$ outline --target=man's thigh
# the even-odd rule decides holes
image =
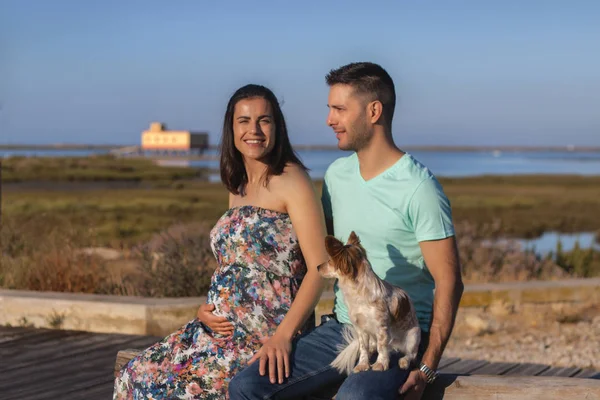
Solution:
[[[341,384],[345,376],[338,373],[330,364],[338,354],[337,346],[343,342],[342,331],[343,325],[331,319],[295,341],[293,345],[290,361],[290,376],[281,384],[272,384],[269,379],[268,373],[264,376],[259,375],[259,362],[254,363],[243,370],[232,379],[229,386],[230,400],[271,399],[295,399],[319,392],[331,385]]]
[[[398,363],[401,355],[397,354],[390,357],[390,368],[385,371],[374,371],[370,370],[362,372],[350,374],[345,380],[339,389],[336,396],[336,400],[356,400],[360,399],[379,400],[397,400],[399,396],[398,391],[401,386],[406,380],[411,370],[404,370],[399,368]]]

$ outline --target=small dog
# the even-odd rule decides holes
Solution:
[[[389,368],[389,351],[401,351],[404,355],[399,361],[400,368],[407,369],[416,358],[421,337],[421,333],[414,308],[407,293],[401,289],[382,280],[374,272],[367,258],[366,250],[361,246],[358,236],[352,232],[346,245],[332,236],[327,236],[325,242],[327,251],[330,257],[330,261],[319,265],[318,270],[324,278],[338,278],[338,285],[344,296],[353,328],[345,329],[343,333],[346,345],[331,364],[341,373],[347,373],[365,371],[371,368],[376,371],[383,371]],[[378,353],[376,362],[370,367],[369,359],[376,349]]]

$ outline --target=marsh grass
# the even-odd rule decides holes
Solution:
[[[214,223],[227,207],[227,192],[220,183],[189,181],[154,181],[140,187],[109,188],[101,184],[83,189],[75,187],[51,189],[21,188],[17,185],[8,185],[3,194],[2,207],[4,214],[20,218],[43,218],[47,215],[51,215],[66,223],[79,224],[83,217],[96,228],[99,241],[109,246],[129,245],[147,239],[164,228],[181,221],[192,221]],[[526,177],[516,176],[482,178],[440,179],[452,205],[455,223],[468,222],[473,225],[480,226],[500,223],[495,234],[509,237],[534,238],[547,231],[569,232],[598,231],[600,224],[600,177],[538,176]],[[316,181],[316,186],[319,191],[322,182]]]
[[[80,251],[85,246],[94,245],[94,229],[81,229],[66,225],[57,225],[52,229],[36,226],[35,221],[25,224],[16,224],[10,220],[3,222],[1,229],[2,249],[0,269],[0,287],[16,289],[162,297],[203,296],[208,289],[211,277],[216,265],[209,243],[210,225],[203,223],[178,223],[154,235],[147,241],[122,251],[122,260],[107,260],[95,255],[87,255]],[[588,250],[575,249],[569,252],[559,250],[552,256],[541,258],[530,252],[523,252],[516,243],[506,242],[489,243],[488,236],[496,230],[498,225],[485,225],[477,227],[465,222],[456,226],[459,252],[465,282],[470,283],[561,279],[575,277],[600,276],[600,253]],[[32,245],[32,237],[37,237],[40,246]]]
[[[0,287],[23,289],[152,296],[190,296],[204,293],[215,265],[208,243],[208,231],[227,208],[227,192],[221,184],[182,178],[175,169],[151,166],[138,160],[128,160],[129,166],[114,167],[115,160],[100,156],[94,161],[68,159],[46,160],[14,158],[3,162],[3,179],[14,180],[23,172],[33,183],[46,178],[45,185],[3,184],[2,203]],[[507,237],[535,237],[546,231],[571,232],[587,231],[600,232],[600,177],[558,176],[510,176],[449,179],[440,180],[452,204],[464,277],[467,282],[489,282],[600,276],[600,252],[577,248],[566,253],[559,246],[551,256],[542,258],[519,248],[516,242],[501,240]],[[57,175],[50,171],[63,168],[77,172],[95,170],[94,181],[68,184],[61,182],[69,174]],[[122,252],[123,259],[110,261],[94,255],[82,254],[80,250],[87,247],[108,247]],[[133,185],[111,186],[107,182],[126,182],[130,178],[143,180]],[[321,181],[315,181],[316,189],[321,190]]]
[[[182,167],[172,167],[166,168],[155,165],[152,160],[141,158],[125,158],[108,155],[99,155],[86,157],[30,157],[20,156],[12,157],[2,160],[2,182],[51,181],[55,182],[66,181],[145,181],[191,179],[203,176],[203,172],[197,169]]]
[[[2,253],[0,257],[0,287],[12,289],[63,292],[106,294],[154,297],[200,296],[205,294],[216,264],[209,243],[209,228],[204,224],[193,223],[186,225],[178,224],[154,236],[149,242],[123,252],[123,258],[115,261],[82,252],[83,248],[93,244],[93,230],[80,230],[64,225],[57,225],[51,229],[38,228],[35,220],[23,225],[9,219],[3,223],[0,229],[0,238],[2,242]],[[32,231],[37,231],[39,247],[32,245],[31,237]]]

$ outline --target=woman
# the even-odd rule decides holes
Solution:
[[[324,247],[325,228],[321,205],[305,168],[291,147],[284,118],[276,98],[269,89],[258,85],[248,85],[237,90],[230,100],[225,114],[221,147],[221,178],[229,193],[229,208],[210,232],[212,250],[219,264],[212,278],[206,304],[200,307],[197,317],[179,330],[149,348],[125,366],[115,381],[114,399],[148,398],[227,399],[228,381],[250,362],[260,362],[275,383],[287,377],[292,340],[313,312],[322,290],[322,281],[316,267],[328,258]]]

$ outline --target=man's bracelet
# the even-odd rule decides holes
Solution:
[[[423,372],[426,376],[427,378],[426,383],[430,384],[434,382],[438,375],[437,371],[434,371],[427,366],[427,365],[422,362],[421,361],[419,368],[419,370]]]

